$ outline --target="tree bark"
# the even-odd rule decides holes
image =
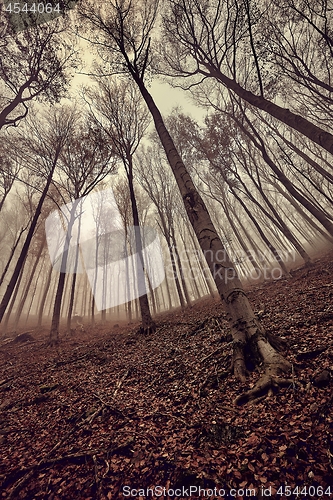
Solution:
[[[39,306],[38,313],[38,322],[37,324],[39,328],[42,324],[42,321],[45,304],[47,296],[50,286],[52,274],[53,269],[51,265],[49,271],[47,278],[44,289]]]
[[[73,203],[70,214],[67,231],[66,230],[65,239],[63,253],[62,252],[61,266],[53,310],[53,312],[50,332],[49,339],[49,344],[52,346],[59,342],[59,333],[60,315],[63,295],[66,275],[66,269],[70,244],[70,242],[72,235],[72,230],[75,219],[77,206],[81,200],[77,198]]]
[[[134,189],[133,180],[133,170],[132,157],[130,154],[127,159],[128,161],[128,167],[126,170],[128,180],[130,195],[132,211],[135,236],[136,253],[138,258],[137,261],[137,276],[138,284],[141,283],[146,291],[145,277],[144,263],[142,249],[142,238],[138,211]],[[148,298],[147,293],[139,295],[139,302],[142,322],[142,326],[140,330],[141,333],[153,333],[156,329],[156,325],[151,316]]]

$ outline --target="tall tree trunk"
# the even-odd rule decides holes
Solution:
[[[306,265],[311,265],[311,259],[310,257],[302,246],[281,217],[268,197],[265,193],[260,183],[256,182],[253,176],[248,172],[249,175],[252,181],[260,193],[263,199],[273,214],[273,218],[264,208],[251,194],[244,183],[242,183],[252,201],[255,202],[260,209],[276,226],[282,233],[285,237],[294,247],[303,259]]]
[[[17,309],[15,317],[15,329],[16,329],[20,319],[30,288],[33,279],[36,271],[36,269],[39,263],[39,260],[45,245],[45,240],[44,238],[40,246],[33,266],[29,277],[26,284],[25,289]]]
[[[139,295],[139,301],[142,324],[141,333],[148,333],[156,331],[156,325],[151,316],[148,298],[146,288],[143,253],[142,252],[142,238],[138,211],[134,189],[133,180],[133,170],[132,157],[130,154],[127,159],[128,161],[128,167],[126,170],[128,181],[132,211],[135,236],[135,243],[137,258],[137,283],[142,285],[139,287],[146,292]]]
[[[221,203],[222,208],[223,206],[224,212],[225,214],[231,227],[239,242],[246,255],[250,261],[252,266],[256,273],[257,278],[261,275],[261,270],[258,263],[257,263],[252,254],[241,235],[239,231],[230,214],[226,199],[223,204]]]
[[[25,319],[26,324],[29,320],[30,314],[34,303],[36,298],[36,294],[39,283],[40,276],[41,276],[44,265],[45,258],[45,254],[44,257],[43,262],[39,269],[35,283],[32,291],[30,300]],[[42,291],[42,287],[41,286],[39,292],[38,297],[37,301],[36,299],[37,305],[40,301],[40,299]],[[36,311],[36,306],[35,309]]]
[[[166,272],[165,281],[166,289],[168,298],[168,302],[169,302],[168,306],[168,310],[172,310],[173,309],[172,302],[171,294],[170,289],[168,274]]]
[[[129,263],[128,254],[128,247],[127,249],[128,241],[128,233],[126,225],[125,228],[124,249],[125,265],[126,269],[125,296],[127,300],[126,304],[127,310],[127,314],[129,323],[132,323],[132,302],[131,298],[130,281]]]
[[[182,263],[178,250],[177,241],[176,243],[175,235],[172,235],[173,245],[173,254],[175,255],[176,259],[175,259],[177,263],[181,280],[182,286],[184,293],[186,302],[189,306],[191,304],[191,300],[189,294],[187,284],[185,280],[184,272]]]
[[[237,223],[242,230],[250,244],[254,252],[256,252],[256,257],[261,263],[261,267],[265,267],[267,265],[265,264],[270,265],[270,262],[264,254],[253,237],[252,237],[240,218],[237,214],[236,210],[231,208],[231,206],[230,205],[230,209]],[[251,254],[252,256],[252,251],[250,250],[249,250]]]
[[[199,275],[195,276],[194,271],[192,264],[191,259],[188,254],[187,247],[185,240],[184,233],[180,230],[179,232],[180,236],[186,256],[187,264],[188,262],[189,271],[190,272],[186,274],[190,277],[189,278],[193,295],[195,297],[198,299],[201,297],[201,293],[200,293],[197,281],[199,279]]]
[[[328,220],[325,213],[320,209],[315,206],[296,189],[292,183],[273,161],[268,154],[263,140],[245,115],[244,116],[251,128],[255,136],[251,134],[237,118],[230,114],[234,120],[241,129],[250,139],[253,143],[260,151],[264,160],[276,175],[280,181],[293,197],[307,209],[325,228],[332,237],[333,235],[333,223]]]
[[[279,264],[284,274],[287,276],[290,275],[278,251],[265,234],[260,225],[256,219],[242,199],[235,191],[232,185],[229,183],[230,190],[235,197],[241,205],[253,223],[262,239],[272,253],[274,257]]]
[[[86,301],[87,303],[88,285],[88,277],[86,273],[85,272],[84,278],[83,289],[83,293],[81,305],[81,311],[80,315],[84,318],[87,314],[87,306]]]
[[[164,287],[160,285],[159,290],[161,298],[159,301],[159,312],[161,312],[167,309],[165,295],[164,291]],[[169,309],[171,309],[171,304],[168,305],[170,305]]]
[[[18,279],[15,286],[14,292],[12,295],[10,304],[6,313],[5,319],[3,325],[3,335],[6,331],[7,332],[9,320],[10,320],[11,314],[19,291],[22,278],[24,273],[24,269],[26,261],[26,259],[25,259],[21,268]]]
[[[68,313],[67,318],[67,331],[69,332],[71,328],[71,321],[73,313],[74,301],[76,284],[77,276],[77,272],[79,260],[80,251],[79,248],[80,237],[81,231],[81,217],[79,217],[78,224],[78,229],[76,249],[75,259],[74,266],[72,281],[70,296]],[[97,270],[97,266],[96,264],[96,268]]]
[[[150,279],[148,274],[146,274],[147,281],[148,283],[149,291],[151,299],[151,303],[154,316],[155,315],[157,314],[156,298],[155,297],[153,288],[152,288]]]
[[[52,274],[53,268],[51,265],[48,273],[43,293],[39,306],[38,313],[38,322],[37,324],[39,328],[42,324],[43,315],[45,304],[51,281]]]
[[[27,227],[25,227],[21,229],[17,238],[13,246],[12,246],[9,258],[7,261],[1,276],[0,279],[0,287],[1,287],[7,272],[15,253],[15,251],[23,234]]]
[[[88,288],[87,299],[87,304],[86,302],[87,308],[87,312],[88,322],[91,323],[91,302],[93,301],[93,297],[91,288],[89,287],[90,288],[86,287]]]
[[[49,296],[49,301],[47,313],[47,314],[48,319],[51,315],[52,310],[54,303],[53,297],[55,297],[57,286],[57,280],[55,277],[54,282],[52,285],[52,292]]]
[[[72,236],[72,231],[74,223],[76,216],[76,209],[81,200],[79,198],[73,202],[70,213],[67,231],[65,232],[65,236],[64,249],[62,254],[61,265],[58,282],[54,305],[49,339],[49,342],[51,346],[55,345],[59,340],[59,333],[60,315],[63,295],[66,275],[66,270],[70,245],[70,241]]]
[[[306,222],[315,229],[315,231],[319,233],[326,240],[331,243],[333,243],[333,238],[329,235],[311,219],[307,213],[302,209],[293,197],[288,194],[288,192],[284,191],[282,187],[276,182],[273,181],[272,184],[279,193],[286,199],[290,202],[290,203]]]
[[[188,262],[189,264],[189,274],[191,282],[192,287],[192,291],[194,298],[195,296],[197,300],[198,299],[201,297],[201,293],[199,289],[197,281],[198,277],[198,276],[195,275],[190,258]]]
[[[211,281],[211,274],[207,275],[206,271],[205,270],[204,263],[202,259],[202,255],[201,248],[197,246],[197,243],[192,233],[193,229],[192,226],[189,232],[193,246],[195,250],[196,257],[200,267],[204,282],[211,296],[211,297],[215,297],[216,291],[216,290]]]
[[[178,276],[178,274],[176,264],[176,260],[174,252],[174,249],[170,240],[169,252],[171,261],[172,269],[172,274],[174,279],[177,292],[180,303],[181,308],[184,308],[186,304],[182,289],[180,283]]]
[[[140,318],[140,303],[138,298],[134,300],[135,308],[135,319],[138,321]]]
[[[100,241],[99,237],[97,235],[96,242],[95,257],[96,267],[94,277],[94,281],[92,290],[91,311],[91,323],[93,327],[95,323],[95,298],[97,287],[97,283],[99,268],[98,264],[97,266],[98,261],[98,257]]]
[[[323,209],[322,205],[322,201],[315,192],[314,195],[306,184],[310,184],[330,205],[333,205],[333,201],[331,197],[322,189],[322,180],[315,181],[310,177],[309,173],[305,173],[303,170],[296,166],[292,159],[288,156],[290,162],[295,170],[303,177],[303,179],[299,178],[298,181],[307,192],[307,198],[318,208],[322,209],[323,213],[325,213],[326,217],[331,220],[333,219],[332,214]],[[306,183],[303,183],[305,179]]]
[[[256,396],[255,395],[264,388],[271,387],[273,381],[278,384],[278,378],[281,373],[288,372],[291,367],[290,363],[275,350],[268,340],[264,330],[256,318],[234,267],[216,231],[204,202],[196,189],[188,172],[176,149],[172,139],[164,124],[162,117],[152,97],[147,90],[143,82],[130,66],[133,76],[151,113],[159,136],[182,196],[185,208],[216,284],[219,293],[225,307],[233,338],[234,353],[233,360],[234,372],[237,378],[244,381],[247,373],[245,356],[251,353],[252,362],[256,364],[262,361],[265,369],[265,375],[258,383],[255,388],[248,392],[239,403]]]
[[[325,178],[328,182],[333,183],[333,175],[324,168],[303,151],[296,146],[296,144],[288,140],[278,131],[277,127],[272,126],[267,120],[261,118],[263,122],[273,130],[274,134],[278,136],[288,147],[297,153],[297,155],[303,159]]]

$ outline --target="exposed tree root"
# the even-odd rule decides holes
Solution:
[[[258,381],[254,387],[250,390],[240,395],[234,400],[234,404],[239,406],[247,403],[251,401],[259,399],[260,400],[264,398],[270,391],[274,393],[278,391],[280,387],[297,386],[301,386],[300,383],[291,378],[284,378],[277,376],[269,375],[268,376],[266,372]]]
[[[52,340],[48,342],[47,345],[47,346],[53,348],[51,347],[55,347],[59,344],[59,340]]]
[[[249,371],[263,367],[264,371],[263,375],[252,389],[237,397],[234,403],[237,405],[241,405],[253,400],[260,398],[270,392],[276,392],[280,386],[291,385],[295,386],[293,374],[293,368],[291,364],[279,351],[283,344],[277,336],[268,335],[254,317],[251,321],[245,322],[238,322],[233,333],[233,342],[234,346],[233,359],[233,372],[237,379],[243,383],[245,382]],[[291,373],[293,378],[289,378]]]
[[[266,336],[268,340],[272,347],[278,351],[280,351],[287,346],[287,341],[283,339],[277,335],[274,334],[269,332],[266,332]]]
[[[136,333],[142,335],[147,335],[152,334],[156,332],[156,324],[154,321],[149,324],[150,325],[144,326],[142,325],[137,331]]]

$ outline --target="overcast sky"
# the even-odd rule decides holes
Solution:
[[[184,112],[190,113],[193,118],[199,121],[203,120],[206,112],[203,108],[196,106],[191,98],[191,93],[178,88],[174,88],[167,84],[160,81],[156,78],[148,89],[162,114],[163,117],[167,116],[175,106],[180,106]],[[87,59],[87,65],[80,73],[76,73],[71,84],[72,94],[73,96],[83,85],[88,86],[92,84],[91,80],[87,75],[81,73],[88,72],[91,71],[88,61],[90,57],[86,58],[87,51],[85,51],[85,59]]]
[[[190,93],[177,88],[173,88],[169,85],[165,83],[154,81],[149,90],[153,97],[163,116],[167,115],[171,112],[172,108],[178,105],[182,107],[183,111],[191,114],[194,119],[201,120],[206,113],[203,109],[196,106],[190,96]]]

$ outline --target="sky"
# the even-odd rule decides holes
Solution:
[[[168,115],[175,106],[181,106],[184,112],[190,113],[194,119],[201,121],[206,112],[205,110],[195,105],[190,96],[190,92],[177,88],[172,87],[166,83],[156,81],[151,84],[150,91],[163,116]]]
[[[183,112],[191,114],[192,118],[202,122],[207,111],[195,105],[193,100],[189,91],[185,91],[179,88],[172,87],[167,83],[155,78],[148,89],[163,116],[164,117],[171,113],[172,109],[177,106],[181,107]],[[82,53],[80,56],[82,59],[84,64],[83,69],[75,74],[71,84],[71,91],[74,93],[79,90],[82,85],[90,86],[91,80],[85,73],[89,73],[94,57],[88,42],[81,40],[79,45],[82,46]]]

